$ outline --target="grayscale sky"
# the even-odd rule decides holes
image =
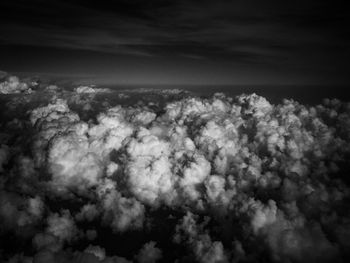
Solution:
[[[0,70],[22,74],[48,75],[78,79],[87,79],[97,83],[148,84],[349,84],[349,27],[346,26],[350,21],[344,1],[303,0],[283,1],[240,0],[236,1],[222,0],[134,0],[102,1],[74,0],[61,1],[39,0],[32,1],[0,0]]]

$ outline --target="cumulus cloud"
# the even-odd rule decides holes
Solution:
[[[47,223],[48,225],[46,231],[47,233],[52,235],[56,237],[61,241],[70,241],[76,236],[77,232],[74,221],[68,210],[64,210],[61,215],[57,214],[57,213],[50,215],[47,219]]]
[[[23,82],[21,82],[19,78],[15,76],[9,76],[5,78],[7,79],[6,80],[0,83],[0,94],[5,94],[24,93],[29,94],[33,92],[33,91],[27,83]]]
[[[74,89],[74,93],[75,92],[79,94],[93,93],[106,92],[110,92],[110,89],[102,88],[98,88],[92,85],[90,86],[79,86]]]
[[[106,258],[106,254],[104,249],[98,246],[93,246],[91,245],[87,247],[84,251],[84,252],[93,254],[94,255],[101,261],[105,259]]]
[[[127,150],[130,160],[126,167],[127,181],[131,191],[141,200],[149,204],[154,204],[160,201],[159,199],[164,199],[170,202],[172,198],[172,193],[174,181],[171,171],[171,166],[168,155],[170,150],[169,145],[167,142],[160,140],[155,136],[151,134],[145,129],[143,129],[138,132],[137,138],[130,141],[127,146]]]
[[[34,226],[38,223],[42,216],[43,212],[44,206],[43,202],[39,196],[33,198],[29,196],[25,197],[15,193],[1,190],[0,193],[0,216],[2,223],[0,230],[1,231],[5,232],[9,230],[18,231],[18,234],[21,234],[20,230],[30,225]]]
[[[203,228],[205,227],[205,223],[201,225],[197,225],[196,216],[190,212],[188,212],[176,227],[176,233],[174,237],[175,242],[179,242],[183,241],[188,243],[191,250],[196,260],[199,262],[207,263],[212,262],[228,262],[224,249],[223,244],[219,241],[212,241],[210,236]]]
[[[52,92],[54,92],[59,91],[59,87],[56,85],[47,85],[49,86],[45,87],[45,91]]]
[[[145,209],[143,204],[138,201],[134,198],[128,198],[124,197],[119,193],[115,191],[112,191],[104,197],[102,201],[102,205],[104,212],[103,218],[105,223],[106,224],[112,227],[113,230],[117,232],[122,232],[128,230],[139,229],[143,227]]]
[[[156,243],[153,241],[149,241],[151,242],[146,243],[140,250],[136,257],[137,262],[142,263],[154,263],[161,259],[162,255],[162,251],[158,248],[156,247]]]
[[[288,262],[312,262],[345,261],[349,256],[350,215],[347,208],[350,191],[346,174],[350,149],[350,104],[335,100],[326,100],[321,105],[309,106],[290,100],[283,100],[281,104],[273,105],[266,98],[253,94],[230,98],[221,93],[209,98],[186,97],[161,104],[157,102],[152,104],[112,105],[97,99],[97,87],[82,86],[69,93],[55,88],[49,88],[48,102],[41,100],[32,104],[23,98],[27,113],[15,121],[1,124],[6,134],[0,148],[0,236],[13,235],[18,244],[13,251],[1,243],[5,248],[1,259],[11,262],[127,262],[132,259],[141,262],[174,261],[216,262],[263,261]]]

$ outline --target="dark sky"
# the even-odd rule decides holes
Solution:
[[[152,84],[157,83],[182,84],[288,84],[292,83],[305,84],[349,84],[349,73],[349,9],[345,8],[345,1],[301,0],[286,1],[242,0],[237,1],[221,0],[140,0],[98,1],[76,0],[63,1],[35,0],[0,0],[0,70],[23,74],[31,74],[70,77],[100,83]]]

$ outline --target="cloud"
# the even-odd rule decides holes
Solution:
[[[154,245],[156,245],[157,244],[153,241],[149,241],[151,242],[146,243],[140,250],[136,257],[137,262],[142,263],[154,263],[161,259],[162,257],[162,251]]]
[[[105,251],[104,249],[99,247],[100,246],[91,246],[91,245],[87,247],[84,251],[85,252],[90,253],[94,255],[101,261],[105,259],[106,257]]]
[[[14,76],[7,76],[6,80],[5,81],[0,83],[0,94],[7,94],[24,93],[29,94],[33,92],[33,91],[27,83],[23,82],[20,81],[18,77]]]
[[[61,214],[55,213],[50,215],[47,219],[47,223],[46,234],[51,235],[56,238],[57,238],[59,242],[63,243],[64,242],[71,242],[72,240],[77,238],[78,230],[75,224],[74,220],[69,211],[70,210],[64,210]]]
[[[97,205],[91,204],[87,204],[82,207],[81,206],[80,212],[76,214],[75,218],[79,221],[85,220],[90,222],[97,218],[98,217],[100,212],[96,206]]]
[[[101,93],[110,92],[110,89],[104,88],[106,89],[101,88],[97,88],[92,85],[93,86],[80,86],[75,88],[74,91],[75,92],[79,94],[84,94],[97,93]]]
[[[1,170],[0,191],[0,236],[14,235],[9,244],[0,243],[4,247],[2,258],[16,262],[27,260],[34,262],[125,262],[129,260],[148,262],[183,260],[199,262],[227,262],[244,260],[258,263],[262,258],[270,261],[315,262],[346,259],[348,255],[349,215],[346,209],[350,191],[345,175],[350,148],[349,139],[350,115],[348,103],[328,99],[321,105],[309,106],[290,100],[274,105],[264,98],[255,94],[244,94],[231,99],[220,93],[206,99],[187,96],[156,104],[111,105],[92,96],[88,102],[98,106],[96,112],[85,115],[83,105],[69,99],[69,95],[90,96],[62,89],[51,92],[39,101],[26,101],[26,113],[14,122],[4,122],[6,143],[0,147]],[[12,140],[11,132],[20,137]]]
[[[0,228],[0,232],[14,231],[20,235],[26,233],[20,231],[28,227],[35,227],[40,221],[42,217],[44,208],[44,204],[39,195],[33,198],[26,196],[22,196],[15,193],[10,192],[2,190],[0,192],[1,201],[0,202],[0,218],[3,223]]]
[[[227,258],[225,254],[223,246],[221,242],[215,241],[213,242],[208,234],[202,229],[204,225],[197,226],[196,220],[196,216],[189,212],[188,212],[176,227],[176,233],[174,237],[175,241],[178,242],[184,241],[189,244],[196,261],[205,263],[214,262],[228,262]]]
[[[102,201],[102,205],[104,213],[103,218],[104,223],[110,226],[114,231],[119,232],[127,231],[128,230],[139,229],[143,227],[145,208],[143,204],[138,201],[134,198],[126,198],[122,196],[117,191],[112,191],[106,195]]]
[[[148,130],[144,129],[139,131],[137,140],[135,139],[130,141],[127,147],[127,151],[130,157],[130,161],[126,167],[127,182],[132,192],[141,200],[149,204],[158,204],[161,198],[171,203],[174,182],[174,178],[171,172],[171,164],[168,157],[170,152],[169,144],[159,139],[155,136],[150,134]]]

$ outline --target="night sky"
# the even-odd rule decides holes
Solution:
[[[0,70],[18,74],[27,75],[69,77],[99,83],[132,84],[349,84],[349,72],[349,11],[345,6],[345,1],[300,0],[288,1],[277,1],[182,0],[178,1],[160,0],[78,1],[50,1],[38,0],[32,1],[0,0]]]

